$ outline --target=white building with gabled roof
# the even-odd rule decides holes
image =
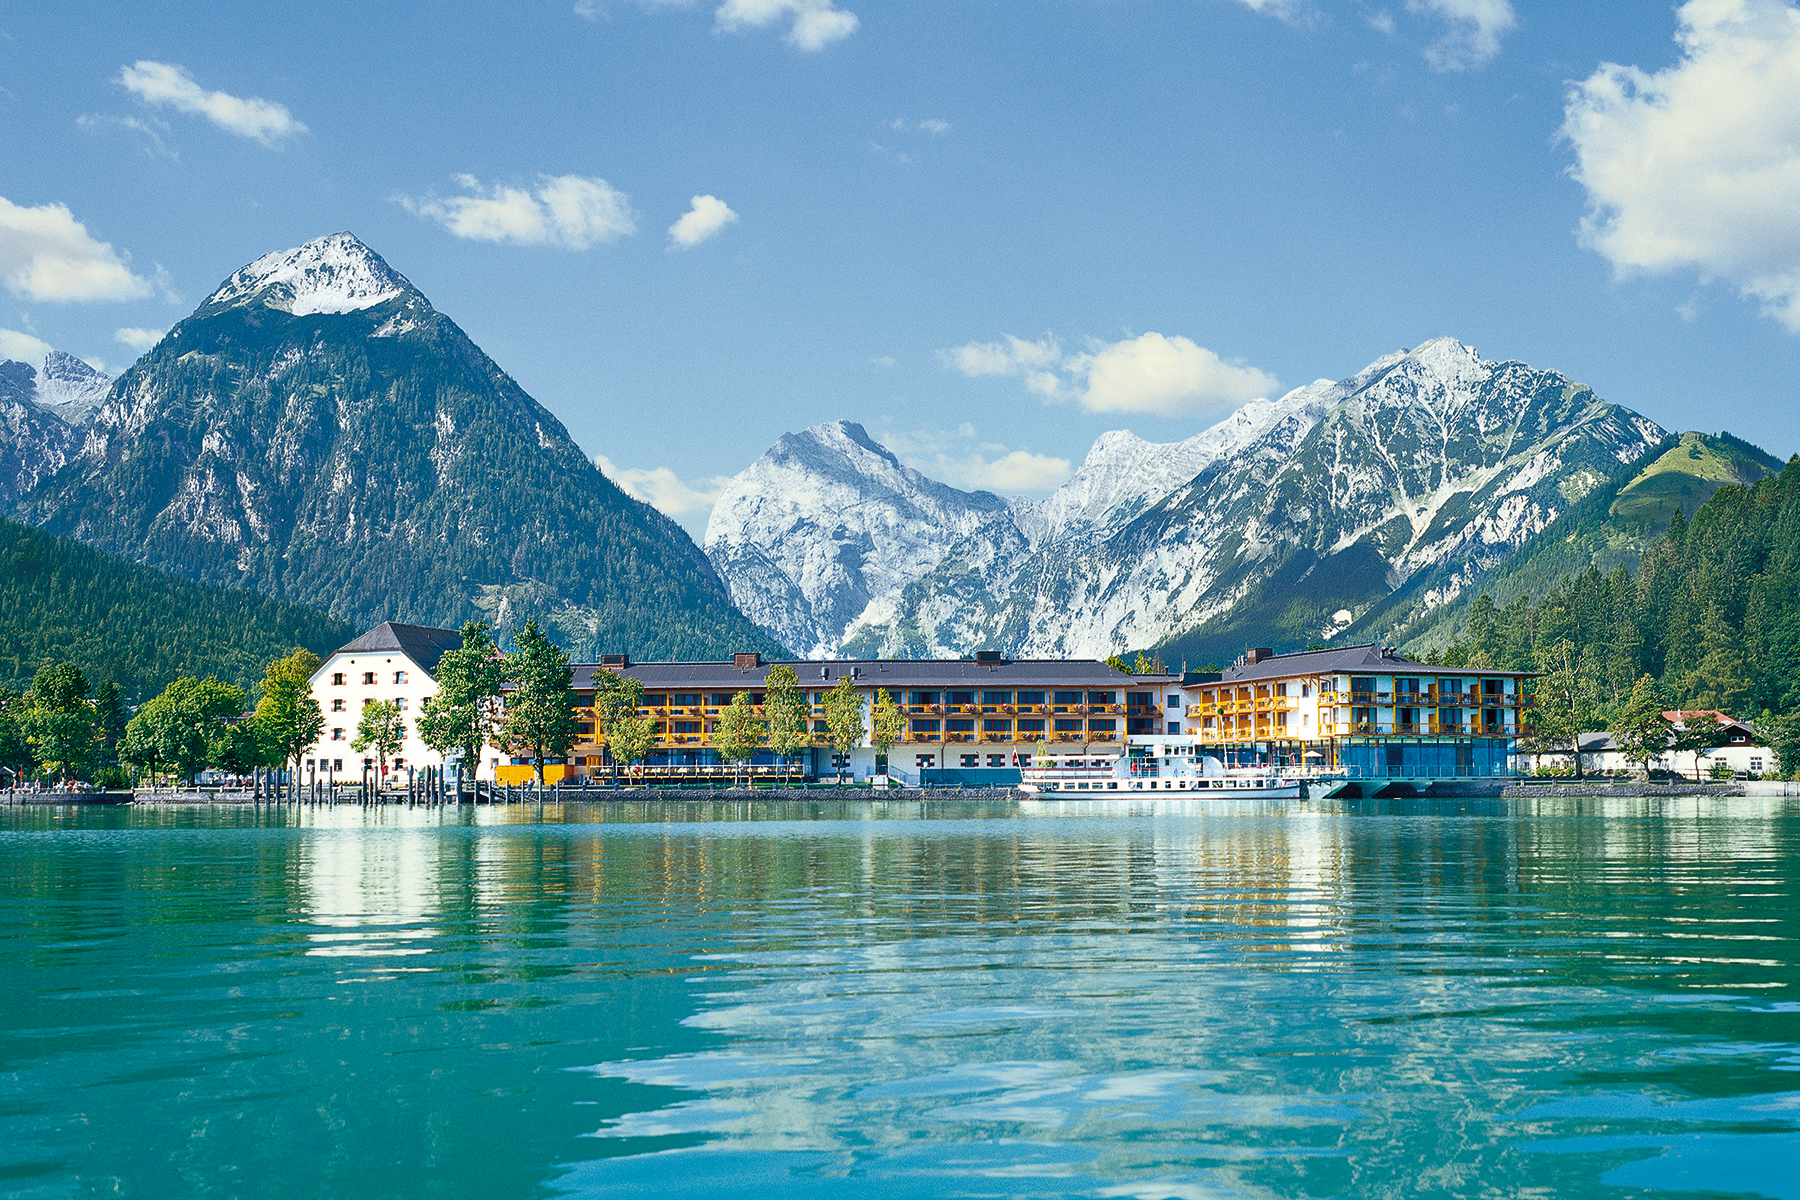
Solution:
[[[351,748],[364,706],[381,700],[399,703],[407,732],[399,752],[387,763],[390,773],[414,768],[443,766],[443,758],[420,741],[416,724],[426,698],[437,693],[433,673],[444,652],[462,646],[458,630],[384,622],[329,655],[311,679],[312,693],[323,711],[325,726],[321,739],[301,755],[299,781],[303,784],[330,779],[361,781],[365,764],[375,770],[379,763],[374,753],[358,753]]]

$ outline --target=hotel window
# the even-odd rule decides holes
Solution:
[[[935,691],[915,691],[911,693],[910,704],[914,706],[925,706],[939,704],[939,693]]]
[[[918,769],[934,769],[937,757],[933,754],[921,754],[916,756],[915,760],[915,764]]]
[[[973,733],[975,722],[971,719],[952,719],[945,722],[946,731],[952,733]]]
[[[331,680],[332,686],[343,686],[345,683],[345,674],[341,672],[332,673]]]
[[[1060,707],[1077,706],[1083,704],[1083,693],[1079,691],[1055,691],[1053,695],[1053,704]]]
[[[982,723],[983,732],[992,733],[1010,733],[1012,728],[1012,721],[1005,719],[984,719]]]
[[[332,770],[335,772],[343,772],[343,763],[342,759],[334,759],[332,762]]]
[[[681,707],[698,707],[702,704],[700,694],[696,693],[684,694],[674,694],[671,701],[674,706]]]
[[[1045,693],[1041,691],[1022,691],[1017,693],[1016,702],[1020,707],[1038,707],[1045,704]]]
[[[1109,717],[1104,719],[1091,719],[1088,723],[1088,727],[1091,732],[1116,732],[1117,721]]]
[[[1300,693],[1301,697],[1304,698],[1309,697],[1311,693],[1310,685],[1306,683],[1302,683]]]
[[[1116,693],[1109,691],[1092,691],[1087,694],[1087,703],[1091,705],[1110,705],[1115,703]]]
[[[341,698],[334,698],[331,702],[331,711],[336,712],[340,712],[345,711],[345,701]]]
[[[331,732],[331,741],[341,741],[345,740],[345,729],[340,728],[333,728]]]
[[[1002,768],[1006,766],[1006,755],[1002,754],[989,754],[987,764],[989,768]]]
[[[1058,733],[1074,733],[1079,734],[1083,728],[1083,722],[1078,719],[1069,719],[1059,718],[1054,721],[1054,730]]]
[[[407,710],[407,699],[404,697],[397,697],[394,702],[398,711],[403,712]]]
[[[695,721],[675,721],[673,725],[673,732],[678,735],[694,735],[701,733],[701,722]]]
[[[971,691],[953,691],[948,694],[948,702],[953,705],[960,706],[972,706],[975,702],[975,693]]]
[[[940,724],[937,720],[914,719],[910,726],[912,734],[935,734],[939,732]]]
[[[394,673],[394,683],[397,685],[405,685],[408,681],[408,672],[404,670],[396,670]]]
[[[728,706],[733,702],[734,694],[726,692],[708,694],[707,699],[708,706],[723,707]]]
[[[1040,719],[1021,719],[1017,724],[1018,732],[1023,733],[1042,733],[1044,729],[1044,721]]]
[[[372,671],[363,673],[362,680],[363,685],[374,685],[376,682],[376,673]]]
[[[666,698],[664,694],[652,694],[648,693],[643,696],[643,704],[647,707],[662,707],[665,703]]]
[[[974,768],[978,767],[979,755],[962,755],[960,759],[960,765],[964,768]]]

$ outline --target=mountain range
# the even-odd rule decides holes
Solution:
[[[71,459],[112,381],[110,377],[67,353],[51,350],[39,366],[11,360],[0,361],[0,507],[9,506]]]
[[[1342,635],[1397,592],[1410,596],[1409,621],[1456,602],[1468,587],[1666,437],[1655,423],[1558,374],[1514,362],[1489,362],[1454,339],[1442,338],[1381,358],[1345,380],[1320,380],[1272,401],[1256,401],[1185,442],[1153,445],[1123,430],[1101,436],[1075,477],[1043,501],[951,489],[905,467],[854,424],[837,422],[787,436],[727,486],[714,510],[703,542],[741,609],[783,639],[809,652],[915,657],[965,653],[982,646],[1026,656],[1099,656],[1144,647],[1195,659],[1228,657],[1247,644],[1302,645]]]
[[[736,610],[709,561],[672,520],[620,491],[572,440],[564,428],[407,280],[352,234],[339,233],[257,259],[236,272],[107,388],[90,418],[79,421],[69,400],[60,428],[50,371],[27,396],[25,375],[9,363],[9,438],[13,513],[26,522],[175,574],[310,604],[363,627],[388,619],[449,626],[483,614],[502,626],[537,617],[578,657],[620,650],[642,657],[718,657],[739,649],[779,653],[781,646]]]

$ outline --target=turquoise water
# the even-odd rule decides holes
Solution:
[[[1679,798],[1606,801],[1087,806],[890,804],[632,805],[469,810],[0,809],[0,1194],[24,1197],[1003,1196],[1244,1197],[1800,1195],[1800,800]]]

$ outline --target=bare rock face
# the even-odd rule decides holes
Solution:
[[[940,514],[912,517],[888,484],[864,481],[866,463],[899,464],[873,443],[833,458],[830,486],[814,486],[824,472],[779,475],[778,464],[792,457],[779,446],[736,480],[716,507],[706,543],[739,604],[769,627],[808,631],[812,651],[912,656],[961,653],[988,646],[1025,656],[1101,656],[1134,647],[1229,648],[1252,640],[1289,645],[1331,636],[1402,585],[1418,588],[1421,610],[1442,604],[1664,435],[1660,427],[1553,372],[1481,360],[1473,349],[1446,337],[1378,360],[1347,380],[1315,382],[1275,401],[1257,401],[1187,441],[1156,446],[1122,430],[1101,436],[1078,474],[1048,499],[966,509],[960,526]],[[902,528],[924,526],[862,543],[855,577],[829,566],[862,527]],[[782,440],[829,441],[827,426]],[[780,519],[766,515],[772,492],[780,492]]]
[[[51,351],[40,366],[11,360],[0,361],[0,509],[9,509],[28,491],[66,465],[82,441],[82,431],[95,414],[113,379],[60,350]]]
[[[179,574],[309,603],[360,625],[392,620],[451,626],[481,614],[508,623],[536,617],[581,657],[619,650],[637,656],[724,657],[734,650],[778,651],[781,647],[734,609],[711,564],[680,528],[606,479],[553,415],[526,393],[402,276],[352,234],[340,233],[258,259],[237,272],[115,382],[65,467],[36,486],[17,507],[22,519]]]

